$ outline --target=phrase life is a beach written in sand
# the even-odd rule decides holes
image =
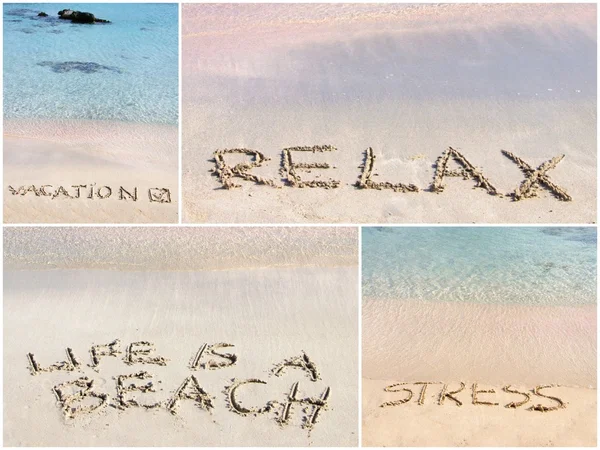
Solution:
[[[55,385],[52,390],[66,419],[71,419],[92,414],[108,407],[123,411],[133,407],[151,410],[163,408],[175,416],[182,402],[191,399],[200,409],[210,412],[215,406],[215,399],[201,384],[196,375],[192,374],[185,378],[167,399],[148,402],[138,400],[133,394],[156,394],[155,376],[143,370],[115,377],[115,398],[108,393],[95,390],[94,379],[84,376]],[[280,399],[271,400],[260,406],[245,407],[239,399],[245,386],[252,385],[268,385],[268,382],[255,378],[242,379],[231,379],[222,394],[225,405],[231,412],[243,416],[267,415],[281,426],[289,425],[294,410],[301,410],[301,428],[310,429],[316,425],[322,413],[327,407],[331,391],[329,386],[324,386],[318,396],[300,397],[300,381],[293,382],[286,395]],[[90,349],[91,364],[86,365],[98,373],[102,360],[108,357],[119,358],[124,364],[131,366],[140,364],[166,366],[169,360],[156,354],[155,345],[148,341],[132,342],[123,349],[120,340],[116,339],[108,344],[92,345]],[[195,353],[189,363],[189,371],[226,369],[237,364],[238,355],[220,350],[234,348],[233,344],[223,343],[205,344]],[[274,365],[269,372],[269,376],[282,377],[288,369],[301,369],[313,384],[322,379],[315,364],[305,353],[301,352]],[[66,360],[44,367],[33,353],[26,354],[32,376],[57,371],[70,372],[81,371],[84,367],[71,348],[66,348]]]

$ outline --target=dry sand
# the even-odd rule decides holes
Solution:
[[[176,126],[90,121],[9,120],[4,122],[4,223],[177,223],[178,199],[178,174],[177,165],[178,131]]]
[[[572,447],[596,445],[596,389],[565,387],[543,390],[545,394],[554,395],[568,402],[567,408],[545,413],[527,410],[533,402],[553,406],[553,402],[546,399],[536,399],[530,391],[536,386],[513,383],[511,389],[530,393],[532,399],[529,404],[515,409],[505,408],[504,405],[522,400],[524,396],[502,392],[502,385],[478,383],[478,389],[488,390],[494,389],[497,394],[478,394],[478,400],[500,403],[496,406],[472,404],[472,385],[474,380],[462,379],[466,386],[462,393],[454,395],[463,403],[461,407],[447,398],[442,406],[438,404],[442,383],[428,386],[424,405],[417,405],[417,398],[423,385],[409,387],[415,392],[411,403],[381,408],[382,403],[404,397],[404,393],[396,394],[383,392],[385,387],[394,384],[398,380],[375,380],[363,379],[363,446],[372,447],[397,446],[401,447],[424,446],[479,446],[483,447],[512,446],[536,447],[547,446]],[[460,381],[443,379],[451,391],[460,388]]]
[[[595,446],[597,433],[596,344],[596,306],[570,307],[472,304],[412,301],[366,300],[363,306],[363,446]],[[555,397],[566,403],[565,407],[549,411],[529,410],[530,406],[558,407],[559,402],[532,394],[535,387],[554,384],[537,392]],[[453,395],[462,405],[446,396],[440,405],[440,395],[445,383],[449,392],[459,390],[462,382],[465,386],[460,393]],[[509,390],[523,392],[530,396],[528,402],[516,408],[506,408],[510,403],[523,401],[527,396],[503,391],[507,385]],[[499,403],[491,405],[473,403],[473,386],[476,382],[478,391],[493,389],[495,393],[477,393],[477,402]],[[405,404],[381,406],[386,403],[406,399],[410,394],[402,388],[408,388],[413,395]],[[428,386],[422,401],[420,395],[422,387],[414,382],[435,382]],[[399,392],[386,392],[385,388],[397,383],[409,383],[391,389]]]
[[[182,12],[183,48],[182,114],[183,134],[183,221],[205,223],[268,223],[313,222],[336,223],[521,223],[590,223],[596,221],[596,5],[185,5]],[[254,149],[269,159],[248,171],[273,183],[276,187],[233,177],[239,188],[225,189],[215,173],[214,151],[228,148]],[[510,196],[526,177],[518,165],[500,152],[504,149],[514,153],[535,169],[550,159],[565,154],[565,159],[545,174],[572,197],[572,201],[560,201],[542,186],[535,197],[515,202]],[[445,177],[443,193],[429,192],[434,179],[436,159],[450,146],[459,149],[471,164],[480,170],[500,195],[490,195],[472,179]],[[326,153],[293,153],[294,162],[327,164],[331,167],[296,171],[304,181],[317,180],[322,187],[291,187],[284,167],[283,148],[329,144],[337,149]],[[376,158],[372,181],[417,186],[419,193],[357,188],[366,149],[372,147]],[[252,157],[226,155],[230,168]],[[453,161],[448,170],[462,169]],[[335,180],[339,187],[326,189]]]
[[[85,446],[357,446],[358,438],[357,230],[353,229],[241,229],[89,228],[81,229],[49,228],[43,229],[9,229],[5,230],[4,341],[4,445]],[[111,396],[107,402],[117,404],[117,376],[147,371],[153,379],[123,379],[121,385],[154,383],[155,393],[124,392],[124,410],[109,406],[86,413],[76,410],[72,419],[65,416],[53,393],[53,386],[85,375],[94,380],[94,392]],[[303,418],[312,418],[316,406],[292,403],[288,423],[279,425],[288,395],[297,383],[296,399],[311,397],[320,409],[313,427],[303,428]],[[57,370],[31,375],[28,352],[42,368],[67,359],[67,346],[80,364],[78,371]],[[242,385],[233,395],[238,408],[271,407],[266,413],[241,415],[231,410],[227,389],[235,380],[258,379],[267,383]],[[120,355],[100,357],[95,371],[90,346],[109,343],[118,338]],[[150,341],[156,350],[149,354],[127,354],[131,342]],[[234,347],[212,348],[216,353],[234,353],[237,361],[209,354],[209,348],[197,357],[204,344],[228,343]],[[206,394],[202,405],[184,396],[194,394],[192,374]],[[162,404],[150,410],[128,403],[133,398],[145,405]],[[169,403],[187,378],[179,402]],[[86,398],[84,405],[95,406],[102,399]],[[226,367],[202,368],[212,360]],[[136,359],[159,358],[152,363],[135,363]],[[287,366],[274,371],[285,360],[302,367]],[[132,350],[149,348],[141,343]]]

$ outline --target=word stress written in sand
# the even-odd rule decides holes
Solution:
[[[450,146],[434,163],[435,171],[431,185],[422,189],[411,183],[384,181],[375,181],[371,178],[378,176],[375,172],[375,163],[376,157],[373,149],[369,147],[364,153],[364,160],[358,168],[362,170],[354,187],[360,189],[391,190],[404,193],[417,193],[421,191],[440,193],[444,191],[446,186],[444,182],[447,177],[460,177],[466,180],[472,180],[475,184],[473,189],[480,188],[492,196],[505,197],[518,201],[538,196],[538,191],[543,188],[550,192],[557,199],[563,201],[571,201],[572,197],[561,187],[551,181],[548,172],[553,169],[564,159],[565,155],[556,156],[535,168],[521,158],[508,151],[502,150],[502,154],[515,163],[525,176],[524,180],[511,192],[502,194],[483,173],[460,152]],[[307,163],[294,161],[293,154],[299,152],[326,153],[338,150],[330,145],[317,145],[315,146],[293,147],[282,149],[280,170],[281,180],[258,176],[251,171],[266,164],[270,159],[259,151],[243,148],[221,149],[214,152],[214,160],[215,168],[211,170],[225,189],[242,187],[236,180],[243,180],[276,188],[288,187],[297,188],[316,188],[333,189],[341,186],[341,181],[332,179],[324,180],[305,180],[301,172],[309,173],[314,169],[329,169],[334,167],[326,162]],[[249,161],[234,164],[228,162],[227,158],[235,154],[248,156]],[[452,170],[451,165],[456,166]]]
[[[138,399],[136,395],[157,394],[157,385],[163,383],[147,370],[137,370],[114,377],[114,392],[106,392],[106,387],[97,388],[94,379],[83,375],[54,386],[52,390],[66,419],[71,419],[100,412],[109,406],[121,412],[133,408],[149,410],[164,409],[176,417],[181,404],[190,400],[200,409],[209,413],[216,407],[217,397],[210,395],[211,389],[204,387],[196,373],[189,374],[166,398],[159,400]],[[323,387],[317,396],[301,396],[301,383],[295,380],[285,394],[277,392],[278,398],[259,405],[246,406],[242,400],[245,390],[257,385],[264,385],[268,391],[268,381],[255,378],[240,379],[230,378],[221,393],[224,406],[231,412],[243,417],[265,415],[281,426],[290,425],[293,412],[300,411],[300,427],[309,430],[316,425],[321,415],[327,408],[331,390],[329,386]],[[170,360],[157,354],[154,344],[148,341],[133,342],[123,348],[118,338],[109,344],[93,345],[90,349],[90,363],[84,366],[71,348],[67,348],[65,360],[43,367],[33,353],[26,354],[32,376],[55,371],[68,372],[82,372],[86,366],[99,374],[103,361],[107,358],[116,358],[128,366],[143,365],[166,366]],[[192,373],[207,370],[226,370],[238,363],[238,355],[225,350],[235,347],[227,343],[202,344],[189,362],[188,368]],[[310,383],[317,383],[321,378],[316,365],[305,353],[301,353],[275,364],[268,372],[268,377],[282,377],[291,369],[298,369],[304,372]]]
[[[384,388],[385,393],[403,393],[402,398],[382,403],[380,407],[393,407],[415,402],[419,407],[427,404],[442,406],[448,403],[461,407],[466,403],[477,405],[497,407],[502,406],[509,409],[517,409],[521,408],[528,411],[548,412],[566,408],[568,404],[558,397],[547,394],[549,389],[561,387],[553,384],[539,385],[530,390],[514,388],[510,385],[504,386],[500,389],[512,399],[506,403],[501,403],[497,397],[496,389],[482,389],[477,383],[473,383],[468,386],[463,381],[453,385],[442,382],[403,382],[390,385]],[[433,389],[434,399],[427,401],[427,393],[431,394]],[[534,402],[543,398],[545,404]]]
[[[144,199],[152,203],[171,203],[171,191],[167,188],[158,188],[138,189],[138,187],[127,187],[119,186],[118,188],[105,185],[101,186],[93,184],[72,185],[67,187],[62,186],[54,186],[49,184],[43,185],[22,185],[16,188],[10,185],[8,187],[8,191],[14,196],[27,196],[48,198],[52,200],[59,199],[68,199],[103,200],[111,198],[123,201],[131,201],[135,202]]]

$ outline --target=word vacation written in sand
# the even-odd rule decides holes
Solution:
[[[390,385],[384,388],[385,393],[403,393],[402,398],[382,403],[379,407],[395,407],[412,402],[420,406],[427,404],[442,406],[447,403],[453,404],[459,407],[470,401],[471,404],[492,407],[502,407],[510,409],[517,409],[522,408],[528,411],[548,412],[566,408],[568,404],[558,397],[547,394],[549,389],[559,387],[558,385],[538,385],[529,391],[515,388],[510,385],[503,386],[502,391],[513,396],[514,400],[502,405],[496,398],[496,390],[492,388],[488,389],[481,388],[478,383],[473,383],[468,386],[463,382],[459,382],[455,387],[443,382],[403,382]],[[437,389],[436,400],[427,402],[426,397],[428,390]],[[544,400],[547,404],[535,403],[535,398]]]
[[[244,148],[226,149],[214,151],[214,160],[215,168],[211,170],[225,189],[241,187],[234,179],[240,179],[277,188],[285,186],[296,188],[322,188],[327,189],[338,188],[342,183],[338,180],[306,180],[301,177],[301,172],[310,172],[314,169],[329,169],[333,167],[327,162],[306,163],[293,161],[293,154],[299,152],[324,153],[338,150],[330,145],[315,145],[317,146],[292,147],[283,149],[281,156],[280,174],[283,179],[283,184],[276,183],[275,179],[257,176],[250,171],[261,166],[271,159],[258,151]],[[432,184],[423,190],[440,194],[446,188],[444,181],[446,177],[458,177],[475,182],[475,188],[481,188],[492,196],[507,197],[517,201],[538,196],[539,189],[544,188],[560,201],[571,201],[572,197],[563,188],[551,181],[548,172],[553,169],[564,159],[565,155],[553,157],[536,168],[518,156],[508,151],[502,150],[502,154],[515,163],[525,176],[524,180],[510,193],[502,194],[483,173],[456,149],[450,147],[436,160],[434,178]],[[421,189],[416,185],[390,181],[376,182],[371,178],[379,175],[374,172],[376,157],[371,147],[364,151],[364,162],[357,168],[361,169],[358,181],[353,185],[357,188],[382,190],[386,189],[406,193],[419,193]],[[248,155],[252,161],[232,165],[225,159],[232,154]],[[455,163],[456,169],[450,169],[451,161]]]
[[[68,189],[61,185],[56,187],[49,184],[36,186],[34,185],[22,185],[16,188],[10,185],[8,187],[8,191],[14,196],[31,196],[48,198],[53,199],[86,199],[91,200],[96,199],[103,200],[113,198],[124,201],[130,201],[137,202],[140,197],[138,195],[138,187],[128,188],[127,189],[122,186],[115,188],[108,186],[97,186],[95,182],[88,185],[71,185]],[[148,201],[152,203],[171,203],[171,194],[169,188],[148,188],[146,191]],[[140,193],[145,190],[139,189]]]
[[[216,398],[210,394],[210,390],[203,387],[196,375],[192,374],[185,378],[168,398],[158,401],[140,400],[134,395],[156,393],[158,380],[148,371],[143,370],[115,376],[115,395],[96,389],[94,379],[84,376],[54,386],[52,390],[66,419],[73,419],[85,415],[90,415],[109,407],[122,411],[134,408],[151,410],[163,408],[175,416],[182,402],[191,401],[199,408],[210,413],[215,406]],[[222,402],[231,412],[245,417],[264,415],[271,417],[279,426],[289,425],[295,409],[301,413],[301,427],[310,430],[318,421],[322,412],[327,409],[331,389],[327,385],[317,397],[301,397],[299,381],[294,382],[283,397],[269,401],[262,405],[243,406],[244,390],[254,385],[264,385],[268,390],[268,382],[256,378],[238,379],[233,378],[222,392]],[[156,354],[156,347],[149,341],[132,342],[122,349],[120,339],[107,344],[93,345],[90,349],[91,364],[86,365],[99,373],[102,361],[106,358],[120,358],[125,365],[151,365],[166,366],[169,360]],[[235,346],[231,344],[223,343],[208,344],[204,343],[191,358],[189,365],[190,371],[212,370],[224,370],[237,364],[238,358],[237,354],[221,351]],[[269,376],[281,377],[290,369],[299,369],[305,372],[312,384],[322,379],[317,368],[305,352],[275,364],[269,371]],[[67,348],[65,361],[42,367],[34,353],[27,354],[31,375],[58,371],[71,372],[80,371],[84,367],[71,348]]]

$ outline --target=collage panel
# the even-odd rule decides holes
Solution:
[[[356,447],[358,443],[358,345],[358,228],[333,228],[52,227],[8,227],[4,229],[4,440],[6,446],[333,446]]]
[[[577,447],[597,447],[597,179],[597,3],[146,3],[12,3],[2,5],[3,96],[3,445],[14,447]]]
[[[178,223],[179,146],[178,137],[179,86],[178,82],[179,8],[178,3],[82,3],[70,4],[48,3],[3,3],[3,94],[4,104],[3,171],[4,223]]]
[[[490,446],[597,446],[597,227],[367,227],[362,230],[362,445],[366,447],[467,446],[485,447]]]
[[[344,223],[348,224],[461,223],[596,223],[596,183],[597,7],[593,4],[182,4],[182,107],[183,221],[187,223]]]

